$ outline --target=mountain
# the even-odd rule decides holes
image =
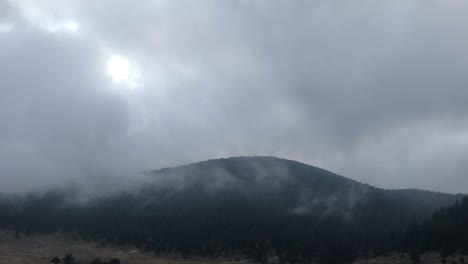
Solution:
[[[264,262],[269,256],[277,256],[282,260],[293,262],[303,262],[339,263],[348,262],[371,251],[385,251],[392,242],[392,235],[403,231],[413,223],[417,223],[431,216],[436,209],[454,204],[461,196],[417,190],[384,190],[355,181],[322,169],[294,161],[271,157],[236,157],[225,159],[211,160],[173,168],[168,168],[147,172],[151,179],[146,185],[137,191],[131,191],[102,196],[83,203],[73,202],[73,194],[65,191],[56,191],[41,195],[31,195],[24,197],[3,197],[0,201],[0,226],[21,232],[32,233],[48,233],[60,230],[64,232],[76,232],[83,238],[135,245],[159,254],[178,252],[183,256],[198,255],[217,257],[224,255],[245,255]]]

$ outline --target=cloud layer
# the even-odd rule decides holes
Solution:
[[[353,1],[187,1],[74,1],[68,0],[4,1],[0,5],[0,192],[34,190],[104,175],[126,175],[132,172],[225,156],[246,155],[274,155],[307,162],[377,186],[391,188],[413,187],[452,192],[466,192],[468,185],[466,158],[468,154],[468,19],[468,5],[465,1],[401,0],[388,2],[367,0]],[[136,79],[116,83],[107,71],[109,61],[117,56],[127,59],[129,75]]]

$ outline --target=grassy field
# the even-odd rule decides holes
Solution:
[[[152,254],[138,251],[137,249],[130,247],[121,247],[113,245],[108,245],[104,246],[96,242],[88,242],[81,240],[73,239],[59,234],[35,236],[26,236],[22,235],[16,239],[13,232],[0,231],[0,264],[51,264],[50,260],[55,256],[63,257],[68,253],[72,253],[75,259],[78,264],[88,264],[97,257],[103,260],[108,260],[111,258],[118,258],[122,264],[211,264],[219,263],[230,264],[245,264],[250,262],[245,258],[237,262],[230,259],[218,259],[196,258],[184,259],[178,256],[156,256]],[[389,256],[357,260],[353,264],[413,264],[408,255],[394,254]],[[432,253],[420,255],[420,263],[429,264],[442,264],[439,254]],[[460,259],[460,255],[454,254],[446,258],[446,264],[461,264]],[[468,256],[464,256],[465,263],[468,263]],[[271,259],[271,263],[277,263],[276,259]]]
[[[413,262],[407,254],[403,255],[401,254],[395,254],[388,256],[382,256],[374,258],[355,261],[354,264],[413,264]],[[423,264],[442,264],[442,261],[440,257],[440,254],[436,253],[428,253],[420,255],[420,259],[418,263]],[[461,255],[457,254],[452,254],[446,258],[446,264],[461,264],[468,263],[468,256],[463,256],[465,261],[461,263],[460,259]]]
[[[88,264],[97,257],[103,260],[107,260],[111,258],[118,258],[124,264],[150,264],[148,263],[161,264],[165,263],[174,264],[185,264],[228,263],[244,264],[249,261],[243,260],[235,262],[231,260],[224,260],[220,259],[214,260],[202,258],[183,259],[176,256],[156,256],[152,254],[139,251],[131,247],[122,247],[111,245],[103,246],[98,243],[68,238],[58,234],[43,236],[31,236],[27,237],[23,235],[16,239],[12,232],[6,232],[0,232],[0,264],[50,264],[50,260],[55,256],[63,257],[68,253],[72,253],[78,264]]]

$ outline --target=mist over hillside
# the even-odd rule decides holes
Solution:
[[[29,233],[75,232],[85,239],[104,240],[119,244],[131,244],[158,254],[177,252],[183,256],[203,255],[215,258],[220,256],[240,253],[261,261],[273,255],[290,262],[308,262],[317,260],[335,263],[350,261],[371,251],[384,253],[394,234],[402,232],[411,225],[430,217],[435,210],[455,203],[462,196],[418,190],[385,190],[358,182],[319,168],[294,161],[271,157],[236,157],[227,159],[211,160],[173,168],[168,168],[146,172],[152,179],[140,188],[101,196],[84,202],[75,202],[74,194],[64,190],[20,197],[8,196],[2,197],[0,204],[0,223],[3,228]]]

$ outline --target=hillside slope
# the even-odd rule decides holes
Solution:
[[[223,254],[233,254],[240,252],[261,261],[273,255],[289,261],[309,262],[316,260],[326,263],[341,263],[366,254],[371,250],[377,251],[384,248],[391,233],[403,230],[410,224],[428,217],[439,207],[453,204],[460,196],[415,190],[385,190],[366,185],[319,168],[293,161],[270,157],[238,157],[206,161],[178,167],[156,170],[149,173],[152,181],[136,192],[125,192],[94,199],[86,203],[73,203],[67,192],[51,192],[44,195],[32,195],[25,197],[4,197],[0,203],[0,225],[21,232],[51,233],[58,230],[78,232],[82,237],[89,239],[106,239],[115,243],[135,245],[157,253],[180,252],[183,256],[204,255],[215,258]]]

